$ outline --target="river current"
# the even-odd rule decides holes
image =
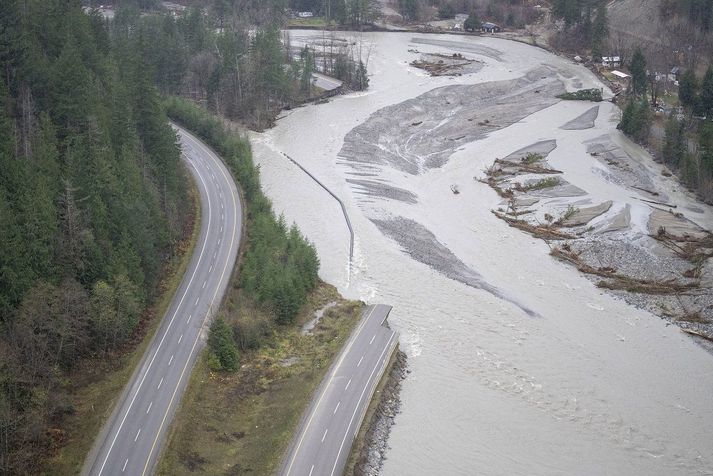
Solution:
[[[325,104],[302,107],[285,113],[272,130],[251,136],[265,191],[289,222],[295,222],[316,247],[321,261],[321,277],[349,298],[392,305],[391,326],[400,332],[400,345],[409,357],[410,373],[403,384],[401,410],[392,429],[382,475],[642,475],[713,474],[713,357],[675,327],[602,291],[573,268],[549,258],[547,244],[510,227],[491,213],[501,199],[487,186],[475,180],[493,160],[539,141],[557,141],[552,160],[582,161],[582,169],[590,170],[584,142],[606,134],[625,142],[616,130],[619,111],[612,103],[602,102],[593,128],[572,131],[560,127],[591,109],[591,103],[553,101],[556,92],[603,85],[586,68],[532,46],[494,38],[377,33],[349,37],[369,56],[370,90],[337,97]],[[481,63],[472,72],[457,77],[433,77],[407,64],[418,57],[418,52],[460,53]],[[338,203],[283,154],[299,162],[343,200],[355,231],[354,261],[349,264],[349,233]],[[292,32],[293,45],[320,33]],[[697,220],[711,228],[711,214],[708,208]],[[604,196],[627,191],[598,187]],[[594,190],[583,172],[579,186]]]

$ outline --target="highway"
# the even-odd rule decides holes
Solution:
[[[326,476],[341,475],[347,462],[353,442],[358,432],[374,391],[398,342],[397,333],[383,325],[391,309],[385,305],[374,305],[366,308],[359,324],[320,386],[310,407],[304,416],[283,464],[280,474],[284,476]]]
[[[201,142],[183,129],[175,126],[181,143],[183,159],[194,178],[201,197],[201,227],[194,253],[179,287],[154,337],[87,458],[82,473],[95,476],[152,474],[176,407],[184,391],[196,358],[206,341],[208,317],[219,307],[233,270],[241,237],[242,223],[242,206],[236,186],[228,170],[219,158]]]
[[[326,91],[332,91],[342,86],[344,84],[339,80],[316,72],[312,74],[313,84],[318,87]]]

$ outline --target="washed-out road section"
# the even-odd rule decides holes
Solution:
[[[398,343],[398,334],[384,325],[392,307],[384,305],[373,305],[366,308],[359,324],[346,344],[322,383],[300,425],[282,467],[280,474],[284,476],[308,476],[341,475],[347,462],[353,441],[358,433],[374,392]]]
[[[152,341],[104,427],[84,465],[83,474],[95,476],[152,474],[175,410],[186,387],[189,376],[200,350],[204,345],[208,319],[219,307],[233,270],[240,242],[243,216],[240,197],[230,173],[219,157],[195,137],[180,127],[175,127],[182,146],[182,156],[196,183],[201,197],[201,229],[194,253],[177,292]]]

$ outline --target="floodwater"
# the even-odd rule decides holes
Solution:
[[[615,131],[619,110],[609,102],[601,102],[592,128],[571,127],[572,121],[583,115],[591,122],[591,103],[552,101],[553,91],[601,86],[587,69],[537,48],[493,38],[379,33],[353,37],[369,55],[370,91],[335,98],[326,104],[304,107],[286,113],[272,130],[252,136],[256,161],[260,164],[263,184],[277,211],[299,227],[316,246],[321,260],[321,276],[348,297],[393,305],[389,323],[400,332],[401,346],[408,356],[411,372],[403,385],[402,408],[391,433],[382,475],[571,475],[642,475],[713,474],[713,357],[675,327],[602,291],[571,267],[549,258],[547,244],[508,226],[489,211],[498,207],[501,200],[488,186],[474,180],[497,158],[544,140],[558,143],[547,159],[554,167],[570,169],[569,181],[603,200],[631,195],[631,191],[603,179],[584,142],[608,135],[611,141],[647,162],[646,154]],[[407,64],[420,55],[415,52],[461,54],[484,63],[480,71],[456,77],[431,77]],[[354,262],[349,266],[349,234],[339,204],[284,156],[283,152],[299,162],[344,201],[356,234]],[[689,218],[709,228],[713,221],[709,207],[691,204],[699,213]],[[671,200],[693,201],[671,181],[666,192]],[[313,33],[292,32],[292,43],[298,43]]]

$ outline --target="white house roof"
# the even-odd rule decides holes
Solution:
[[[631,76],[627,74],[617,70],[613,70],[611,73],[616,76],[623,79],[628,78]]]

